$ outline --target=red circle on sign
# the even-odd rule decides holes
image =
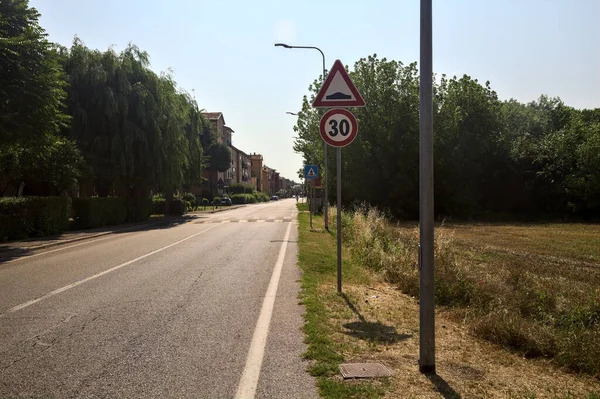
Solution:
[[[320,134],[323,140],[329,145],[335,147],[343,147],[349,145],[356,138],[358,131],[358,125],[355,116],[350,112],[344,109],[332,109],[325,113],[321,119],[320,124]],[[349,131],[344,136],[343,131],[342,121],[346,121],[349,127]],[[333,137],[345,137],[341,140],[337,140]]]

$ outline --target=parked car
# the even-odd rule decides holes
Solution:
[[[277,201],[279,199],[278,196],[274,195],[270,197],[270,200],[275,201]]]
[[[232,200],[228,197],[225,197],[221,198],[221,205],[223,206],[227,206],[232,205]]]

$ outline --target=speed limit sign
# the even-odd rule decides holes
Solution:
[[[355,116],[350,112],[344,109],[332,109],[325,113],[321,119],[320,124],[320,135],[327,144],[334,147],[343,147],[348,145],[356,138],[358,130],[358,125]]]

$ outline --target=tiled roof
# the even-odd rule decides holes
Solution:
[[[222,112],[202,112],[201,114],[206,118],[210,120],[219,120],[217,119],[222,118],[224,119]]]

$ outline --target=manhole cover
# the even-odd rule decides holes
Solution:
[[[378,363],[351,363],[347,364],[341,364],[339,367],[344,379],[357,378],[370,378],[387,377],[392,376],[392,372],[388,368],[382,364]]]

